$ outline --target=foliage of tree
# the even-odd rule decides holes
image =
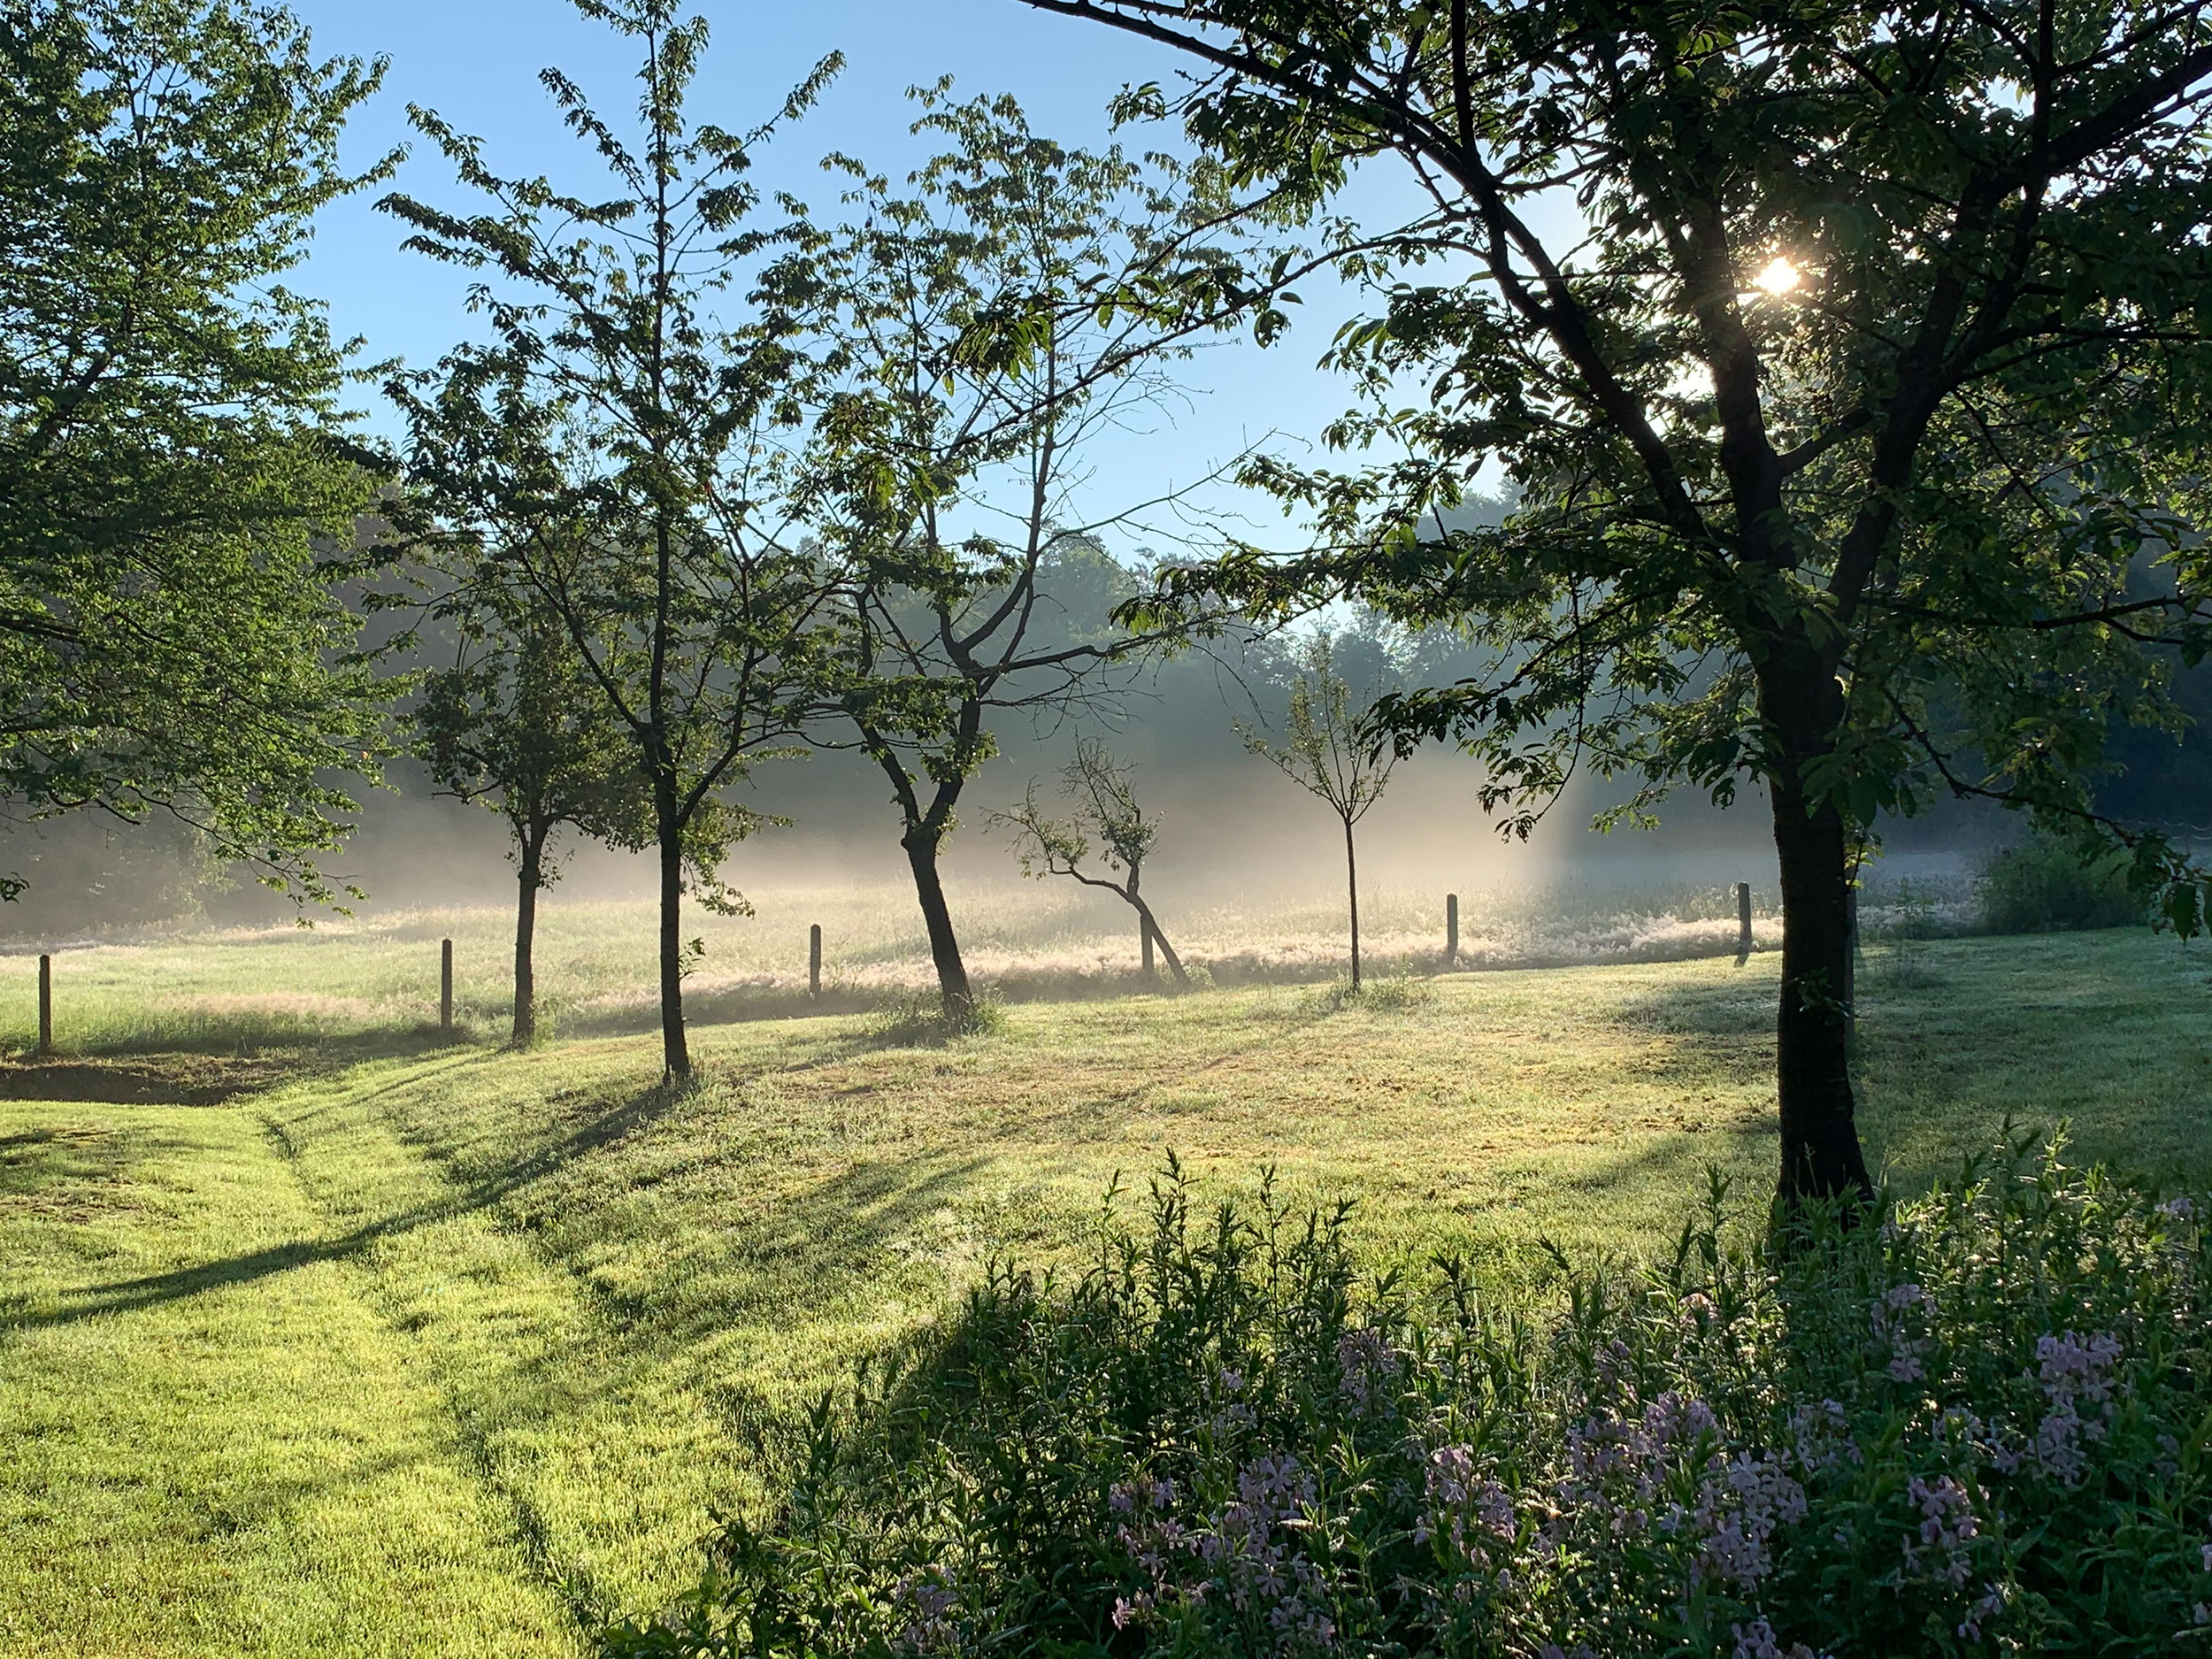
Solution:
[[[357,175],[340,167],[337,143],[348,114],[377,88],[382,65],[313,57],[307,30],[284,12],[225,0],[6,0],[0,14],[0,791],[36,814],[96,807],[131,820],[164,809],[198,826],[216,856],[254,862],[270,884],[316,901],[334,896],[313,856],[336,845],[344,773],[373,775],[380,721],[373,678],[353,652],[357,625],[330,591],[357,547],[356,523],[373,503],[383,465],[344,434],[347,349],[331,339],[319,307],[280,285],[304,254],[315,211],[384,174],[389,159]]]
[[[1189,989],[1190,979],[1141,891],[1142,868],[1158,835],[1159,820],[1148,817],[1136,795],[1133,769],[1095,739],[1080,738],[1062,775],[1062,792],[1074,808],[1071,818],[1054,818],[1039,804],[1033,783],[1022,803],[998,817],[1017,833],[1017,857],[1025,874],[1037,878],[1061,877],[1116,895],[1138,913],[1142,973],[1148,982],[1153,977],[1156,942],[1178,989]],[[1095,852],[1105,873],[1094,873],[1089,864]]]
[[[1190,134],[1240,171],[1322,204],[1367,159],[1395,157],[1421,191],[1416,218],[1367,232],[1345,267],[1383,290],[1382,314],[1341,335],[1334,357],[1373,394],[1332,436],[1393,452],[1373,466],[1273,477],[1326,531],[1320,555],[1278,563],[1254,554],[1174,583],[1289,609],[1349,590],[1409,622],[1449,621],[1482,630],[1498,652],[1491,672],[1398,700],[1386,710],[1405,739],[1455,738],[1486,763],[1489,795],[1521,827],[1580,762],[1642,778],[1647,796],[1687,782],[1726,803],[1748,779],[1769,796],[1785,906],[1777,1061],[1784,1196],[1866,1189],[1847,1058],[1848,858],[1881,813],[1911,813],[1939,792],[1999,799],[2084,845],[2125,845],[2139,887],[2185,933],[2204,920],[2204,882],[2159,833],[2100,816],[2092,789],[2113,723],[2171,723],[2163,644],[2193,663],[2208,641],[2205,466],[2212,26],[2202,0],[1839,0],[1654,7],[1587,0],[1030,0],[1174,47],[1196,72],[1174,103]],[[1501,527],[1451,529],[1439,516],[1486,465],[1503,468],[1520,505]],[[1170,100],[1149,87],[1129,95],[1132,112],[1167,113]]]
[[[1356,827],[1386,791],[1399,755],[1370,704],[1355,701],[1350,684],[1335,671],[1336,641],[1324,633],[1303,641],[1294,652],[1295,675],[1290,685],[1284,734],[1279,742],[1248,726],[1239,727],[1248,748],[1330,807],[1341,823],[1347,860],[1351,986],[1356,992],[1362,984]]]
[[[2124,856],[2114,852],[2101,861],[2085,864],[2076,849],[2059,838],[2032,834],[2016,845],[1994,850],[1983,863],[1978,894],[1980,927],[1992,933],[2010,934],[2121,926],[2141,921],[2144,907],[2139,895],[2129,890]]]
[[[416,751],[444,793],[486,804],[505,818],[513,835],[518,887],[514,955],[511,1040],[518,1048],[532,1042],[538,1028],[534,947],[538,893],[558,879],[559,862],[547,858],[549,844],[562,826],[614,846],[635,848],[652,844],[655,827],[649,798],[640,786],[637,748],[592,679],[563,621],[534,592],[497,584],[452,590],[436,605],[458,634],[454,661],[424,674],[411,715]]]
[[[619,195],[595,202],[488,170],[478,143],[426,110],[412,114],[490,210],[470,217],[396,195],[382,204],[413,227],[411,248],[485,275],[472,296],[492,338],[453,351],[434,372],[394,386],[410,419],[410,480],[442,536],[495,561],[565,627],[586,675],[634,745],[660,865],[659,984],[665,1066],[675,1078],[691,1070],[680,993],[692,955],[681,940],[681,902],[687,887],[711,905],[743,907],[711,877],[719,847],[760,821],[726,796],[760,760],[787,752],[833,595],[788,519],[787,465],[777,430],[798,420],[807,366],[783,318],[751,306],[744,273],[778,235],[750,223],[762,204],[745,173],[774,123],[741,135],[689,119],[685,99],[709,39],[703,19],[680,20],[669,0],[580,0],[580,7],[641,51],[636,143],[595,111],[575,83],[555,69],[541,76],[572,127],[603,161]],[[796,119],[835,68],[829,61],[792,95],[779,119]]]
[[[1164,161],[1069,150],[1036,134],[1010,99],[950,103],[942,86],[925,93],[919,130],[944,135],[954,146],[912,175],[910,195],[850,164],[861,219],[789,263],[787,287],[817,307],[841,380],[818,423],[815,488],[819,534],[849,577],[842,680],[832,710],[889,781],[949,1018],[964,1019],[974,1000],[938,868],[964,788],[996,750],[989,721],[1017,712],[1050,721],[1110,695],[1105,672],[1141,647],[1146,637],[1111,626],[1107,613],[1134,588],[1097,539],[1171,504],[1177,493],[1084,516],[1085,452],[1096,439],[1174,397],[1172,365],[1198,335],[1235,316],[1243,297],[1235,249],[1218,234],[1215,181]],[[1087,585],[1107,591],[1089,617],[1046,597]]]

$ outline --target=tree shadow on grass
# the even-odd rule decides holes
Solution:
[[[242,1028],[196,1041],[164,1037],[92,1044],[60,1057],[21,1055],[0,1064],[0,1100],[197,1106],[222,1104],[305,1076],[326,1074],[379,1058],[412,1058],[472,1045],[468,1035],[426,1026],[328,1035]]]
[[[218,1105],[283,1080],[293,1070],[281,1059],[265,1055],[234,1060],[217,1056],[176,1056],[145,1062],[47,1060],[0,1068],[0,1099],[135,1105]]]
[[[1608,1018],[1624,1029],[1656,1034],[1697,1036],[1727,1040],[1772,1039],[1775,1031],[1777,987],[1771,979],[1716,976],[1672,977],[1648,984],[1623,997]]]
[[[972,1189],[994,1160],[985,1152],[931,1152],[859,1164],[737,1222],[724,1233],[711,1256],[686,1274],[685,1294],[662,1305],[649,1340],[681,1346],[735,1322],[823,1317],[856,1294],[864,1299],[884,1289],[880,1270],[893,1253],[904,1254],[937,1217]]]
[[[0,1136],[0,1213],[81,1223],[129,1204],[133,1167],[155,1149],[151,1138],[136,1127],[95,1122],[41,1124]]]
[[[124,1313],[265,1279],[307,1265],[355,1256],[383,1240],[492,1206],[565,1164],[647,1125],[671,1109],[687,1091],[658,1084],[522,1157],[474,1181],[459,1185],[440,1200],[386,1216],[333,1238],[293,1240],[155,1274],[111,1281],[62,1293],[63,1306],[0,1311],[0,1330],[40,1328],[76,1323],[111,1313]],[[270,1128],[288,1153],[291,1145],[281,1125],[271,1122]]]

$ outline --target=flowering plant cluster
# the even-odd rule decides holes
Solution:
[[[2200,1199],[2170,1198],[2020,1141],[1915,1201],[1757,1226],[1728,1221],[1721,1183],[1664,1260],[1566,1275],[1560,1311],[1546,1319],[1489,1305],[1461,1264],[1439,1261],[1424,1282],[1363,1273],[1347,1239],[1347,1210],[1296,1214],[1271,1200],[1201,1212],[1171,1164],[1141,1227],[1106,1225],[1094,1264],[1071,1284],[995,1268],[953,1327],[866,1379],[852,1402],[819,1409],[785,1507],[770,1525],[726,1523],[698,1590],[658,1618],[609,1632],[609,1655],[1497,1655],[1567,1659],[1714,1654],[1730,1659],[2212,1650],[2212,1315]]]

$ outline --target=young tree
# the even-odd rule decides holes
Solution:
[[[331,341],[320,308],[282,288],[321,206],[385,175],[392,157],[355,175],[338,165],[346,116],[377,88],[382,65],[313,58],[307,31],[282,11],[217,0],[0,0],[0,790],[40,814],[91,806],[132,820],[162,809],[196,825],[217,856],[256,863],[268,884],[317,901],[334,896],[314,856],[338,845],[342,774],[371,775],[381,743],[373,678],[354,655],[356,624],[330,592],[388,466],[344,434],[348,349]]]
[[[1340,424],[1336,438],[1404,446],[1402,462],[1361,474],[1276,480],[1317,509],[1333,545],[1284,565],[1253,557],[1189,582],[1290,607],[1349,588],[1405,620],[1479,626],[1499,649],[1494,671],[1386,707],[1402,737],[1455,737],[1488,763],[1488,802],[1517,806],[1519,826],[1582,757],[1643,776],[1647,795],[1685,780],[1726,802],[1745,777],[1769,795],[1786,922],[1777,1029],[1783,1198],[1866,1191],[1847,1052],[1848,856],[1854,840],[1939,789],[1999,799],[2087,839],[2119,840],[2185,932],[2203,919],[2202,880],[2160,835],[2099,817],[2089,787],[2115,721],[2170,722],[2159,641],[2198,657],[2208,644],[2205,440],[2212,21],[2200,0],[1793,0],[1751,11],[1705,2],[1661,12],[1593,0],[1030,0],[1164,42],[1202,66],[1179,105],[1191,133],[1243,168],[1323,201],[1361,158],[1392,154],[1411,169],[1424,211],[1348,267],[1387,288],[1386,314],[1341,337],[1339,354],[1386,405]],[[1448,529],[1434,513],[1494,462],[1521,492],[1519,511],[1498,529]],[[1393,413],[1391,385],[1425,376],[1426,403]]]
[[[1174,396],[1169,365],[1239,311],[1235,259],[1212,232],[1212,176],[1065,149],[1034,134],[1010,100],[948,104],[942,87],[925,95],[921,129],[946,134],[956,146],[914,175],[910,197],[863,174],[851,197],[865,218],[790,265],[788,288],[821,307],[845,379],[819,424],[815,495],[819,533],[850,576],[842,685],[825,713],[846,723],[890,784],[949,1019],[964,1021],[974,1001],[938,866],[966,784],[996,751],[987,721],[1012,711],[1057,718],[1107,693],[1101,672],[1148,642],[1109,623],[1112,605],[1134,593],[1133,580],[1102,550],[1098,534],[1176,496],[1081,519],[1086,449]]]
[[[641,50],[640,142],[633,144],[557,70],[541,75],[572,127],[605,162],[621,195],[603,203],[564,195],[541,179],[507,180],[487,169],[477,143],[425,110],[413,118],[494,211],[466,218],[399,196],[381,204],[414,227],[410,247],[488,275],[471,302],[492,326],[489,343],[457,349],[434,373],[394,385],[410,421],[410,480],[444,536],[498,562],[565,629],[585,673],[634,746],[660,866],[659,981],[665,1066],[678,1079],[691,1071],[680,992],[688,958],[680,934],[682,895],[701,869],[701,825],[718,818],[724,840],[757,821],[726,803],[726,792],[764,757],[787,753],[832,601],[814,555],[789,534],[784,458],[775,431],[799,419],[805,368],[785,319],[755,309],[733,324],[714,309],[776,235],[746,227],[758,202],[744,174],[769,126],[742,136],[688,120],[684,99],[708,40],[703,20],[679,21],[670,0],[579,1]],[[827,62],[787,102],[783,119],[799,115],[835,67]]]
[[[480,801],[505,818],[514,836],[518,888],[514,952],[511,1041],[518,1048],[531,1043],[538,1029],[534,948],[538,894],[558,878],[559,865],[546,856],[554,833],[564,825],[589,838],[631,849],[651,844],[655,828],[648,800],[639,787],[636,748],[587,671],[564,622],[534,594],[495,588],[459,589],[439,604],[461,635],[454,663],[425,674],[412,715],[416,749],[443,791],[465,800]]]
[[[1283,741],[1278,745],[1254,729],[1239,726],[1248,751],[1265,759],[1332,809],[1341,823],[1347,859],[1351,985],[1356,992],[1362,983],[1355,827],[1385,793],[1398,757],[1386,731],[1367,708],[1354,706],[1349,684],[1334,671],[1334,642],[1325,634],[1303,642],[1296,650]]]
[[[1022,804],[997,817],[1018,832],[1017,855],[1025,874],[1041,879],[1055,875],[1114,894],[1138,912],[1142,972],[1148,983],[1154,978],[1156,941],[1179,991],[1189,989],[1189,978],[1140,888],[1143,864],[1158,834],[1158,821],[1148,818],[1135,795],[1133,767],[1117,759],[1097,739],[1079,739],[1074,756],[1063,772],[1062,792],[1075,806],[1071,819],[1053,819],[1039,805],[1033,783]],[[1095,845],[1108,874],[1093,874],[1085,868]]]

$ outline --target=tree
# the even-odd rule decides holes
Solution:
[[[1683,781],[1727,802],[1746,778],[1769,795],[1786,923],[1777,1025],[1783,1198],[1866,1191],[1847,1050],[1848,862],[1854,841],[1943,790],[2002,800],[2088,843],[2126,844],[2138,881],[2185,933],[2204,919],[2204,880],[2160,834],[2100,815],[2090,790],[2113,722],[2172,723],[2159,642],[2196,659],[2208,643],[2204,454],[2212,37],[2202,0],[1795,0],[1752,11],[1701,1],[1663,12],[1598,0],[1029,0],[1166,42],[1202,66],[1178,104],[1190,133],[1242,169],[1324,202],[1359,160],[1393,154],[1413,171],[1424,211],[1348,253],[1346,268],[1385,290],[1383,314],[1340,336],[1335,356],[1374,396],[1332,435],[1400,449],[1387,465],[1271,480],[1316,510],[1323,545],[1287,562],[1250,555],[1178,582],[1286,608],[1349,589],[1407,622],[1466,625],[1495,648],[1490,672],[1389,701],[1383,712],[1403,739],[1455,738],[1487,762],[1486,799],[1522,830],[1580,760],[1643,778],[1637,812]],[[1521,493],[1503,526],[1454,529],[1438,515],[1492,462]],[[1406,380],[1426,381],[1424,402],[1393,409]],[[1162,114],[1168,101],[1148,88],[1129,106]]]
[[[547,858],[549,844],[562,826],[615,846],[639,847],[652,842],[655,824],[639,784],[636,748],[588,674],[563,621],[533,593],[495,586],[456,588],[437,604],[460,634],[455,662],[425,675],[412,715],[417,750],[442,789],[461,799],[481,801],[505,818],[514,836],[518,891],[515,939],[511,1042],[520,1048],[534,1041],[537,1030],[534,946],[538,893],[558,878],[559,866]]]
[[[1334,643],[1326,634],[1315,635],[1298,648],[1289,691],[1285,739],[1279,746],[1256,731],[1239,726],[1248,751],[1265,759],[1332,809],[1341,823],[1347,859],[1351,985],[1356,992],[1362,983],[1355,828],[1385,792],[1398,757],[1388,733],[1367,708],[1354,707],[1349,684],[1334,671]]]
[[[1158,821],[1148,818],[1136,797],[1133,766],[1117,759],[1097,739],[1078,739],[1075,754],[1064,771],[1062,791],[1074,804],[1071,818],[1053,819],[1039,805],[1033,783],[1022,804],[998,817],[1018,833],[1017,855],[1025,876],[1069,878],[1085,886],[1113,893],[1137,911],[1140,926],[1142,972],[1148,983],[1153,979],[1155,941],[1179,990],[1189,989],[1189,978],[1140,889],[1143,865],[1158,834]],[[1095,843],[1107,872],[1120,872],[1120,879],[1086,870]]]
[[[37,815],[91,807],[132,820],[165,810],[196,826],[216,855],[257,864],[265,882],[307,900],[334,896],[314,856],[338,845],[342,774],[373,775],[380,726],[373,677],[354,653],[356,624],[331,593],[388,465],[344,434],[348,349],[331,341],[320,308],[280,286],[305,252],[316,210],[385,174],[391,157],[357,175],[340,167],[337,149],[346,116],[377,88],[382,64],[313,58],[308,32],[284,12],[219,0],[4,0],[0,12],[0,789]]]
[[[426,110],[413,119],[495,211],[465,218],[396,195],[380,204],[414,227],[410,247],[486,275],[471,303],[491,324],[492,341],[456,349],[434,373],[394,383],[410,423],[409,480],[442,538],[501,565],[564,628],[588,678],[634,746],[659,864],[659,985],[665,1067],[674,1079],[691,1071],[682,1006],[681,903],[687,887],[715,907],[744,903],[712,880],[715,845],[747,833],[760,818],[727,803],[727,792],[763,759],[787,753],[835,590],[791,533],[780,428],[798,421],[807,367],[782,317],[750,307],[738,322],[721,319],[714,307],[779,234],[747,225],[759,203],[745,170],[774,124],[740,136],[687,119],[684,99],[708,40],[703,20],[679,21],[669,0],[579,1],[581,9],[641,48],[640,144],[623,137],[557,70],[541,75],[572,128],[595,149],[622,194],[603,203],[564,195],[541,179],[508,180],[488,170],[477,143]],[[780,119],[795,119],[836,67],[832,60],[791,96]]]
[[[1057,719],[1110,694],[1101,674],[1148,642],[1109,623],[1112,604],[1133,595],[1134,581],[1103,552],[1100,534],[1174,503],[1183,492],[1084,518],[1078,500],[1087,446],[1175,396],[1169,367],[1197,335],[1234,319],[1242,305],[1235,254],[1219,240],[1212,175],[1066,149],[1033,133],[1010,99],[949,104],[941,86],[923,94],[922,130],[945,134],[955,146],[914,175],[910,196],[852,165],[863,219],[790,262],[784,286],[816,306],[843,378],[818,422],[814,495],[818,531],[849,578],[842,677],[823,715],[845,724],[889,781],[949,1020],[964,1022],[974,1001],[938,866],[965,786],[996,751],[987,721],[1013,712]],[[1099,601],[1087,613],[1074,600],[1086,588]]]

